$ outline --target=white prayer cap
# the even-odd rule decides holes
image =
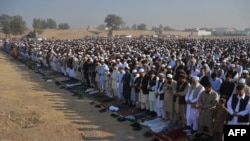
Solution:
[[[140,68],[142,69],[139,69],[139,71],[140,73],[145,71],[143,70],[145,69]]]
[[[163,65],[162,63],[161,67],[165,67],[164,63]]]
[[[162,73],[158,73],[160,74],[158,75],[160,78],[164,78],[166,76]]]
[[[243,70],[242,73],[247,74],[250,72],[247,70]]]
[[[135,69],[131,71],[133,72],[131,73],[137,73],[137,70]]]
[[[199,81],[199,77],[197,76],[193,76],[192,79],[198,81]]]
[[[121,69],[123,69],[123,65],[120,64],[119,67]]]
[[[217,66],[220,66],[220,63],[216,63]]]
[[[243,78],[242,77],[239,81],[239,83],[244,84],[246,80]]]
[[[171,74],[167,74],[167,78],[168,78],[172,79],[173,77],[173,75]]]
[[[100,62],[104,62],[104,59],[101,59]]]
[[[231,64],[230,67],[235,67],[235,64]]]
[[[168,70],[169,69],[173,68],[171,66],[167,66]]]
[[[157,66],[153,65],[151,67],[155,68]]]

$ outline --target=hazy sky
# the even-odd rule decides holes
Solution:
[[[22,16],[26,22],[28,27],[32,27],[32,22],[33,18],[38,18],[45,19],[50,18],[54,19],[57,23],[66,22],[74,29],[86,29],[88,25],[97,26],[104,23],[105,18],[109,14],[115,14],[121,17],[125,21],[126,25],[130,27],[134,24],[139,24],[143,23],[147,25],[147,29],[151,29],[152,25],[157,27],[161,24],[164,26],[168,26],[177,29],[181,29],[198,27],[207,27],[211,28],[220,27],[233,27],[240,29],[250,28],[250,0],[0,0],[0,14],[6,14],[11,16],[18,15]]]

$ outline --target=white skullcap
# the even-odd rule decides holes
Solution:
[[[153,65],[151,67],[155,68],[157,66]]]
[[[168,78],[172,79],[173,77],[173,75],[171,74],[167,74],[167,78]]]
[[[243,70],[242,73],[248,74],[250,72],[247,70]]]
[[[220,63],[216,63],[217,66],[220,66]]]
[[[243,78],[242,77],[239,81],[239,83],[244,84],[246,80]]]
[[[131,73],[137,73],[137,70],[135,69],[131,71],[133,72]]]
[[[231,64],[230,67],[235,67],[235,64]]]
[[[162,73],[158,73],[160,74],[157,76],[161,77],[165,77],[166,76]]]
[[[169,69],[173,68],[171,66],[167,66],[168,70]]]
[[[139,69],[140,74],[142,72],[144,72],[144,69]]]
[[[199,81],[199,77],[197,76],[193,76],[192,79],[198,81]]]
[[[105,67],[105,70],[108,71],[110,69],[107,67]]]
[[[164,63],[163,65],[162,63],[161,67],[165,67]]]

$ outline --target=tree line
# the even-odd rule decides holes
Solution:
[[[2,14],[1,16],[0,14],[0,28],[2,32],[6,35],[6,38],[10,38],[10,35],[22,35],[28,29],[25,21],[24,21],[22,16],[18,15],[14,16],[10,16],[6,14]],[[36,34],[36,33],[40,34],[42,33],[44,29],[69,29],[70,27],[68,23],[60,23],[57,25],[56,21],[50,18],[46,19],[44,19],[34,18],[33,21],[32,26],[34,30],[34,34]]]
[[[11,33],[13,35],[20,35],[24,33],[27,29],[26,22],[24,21],[22,16],[18,15],[14,16],[10,16],[5,14],[1,14],[3,15],[0,15],[0,27],[2,32],[5,33],[6,37],[10,37]],[[104,20],[104,24],[102,24],[96,29],[103,30],[107,28],[110,30],[122,30],[120,29],[127,30],[147,30],[147,25],[143,23],[137,25],[133,24],[131,28],[125,24],[124,20],[121,17],[114,14],[108,14]],[[43,33],[44,29],[69,29],[70,27],[68,23],[61,23],[57,25],[57,23],[54,19],[48,18],[46,19],[34,18],[32,24],[33,30],[32,34],[35,38],[36,34],[40,34],[39,35]],[[152,27],[152,29],[150,30],[156,31],[154,32],[159,33],[165,30],[175,30],[169,27],[164,27],[160,24],[159,27]]]

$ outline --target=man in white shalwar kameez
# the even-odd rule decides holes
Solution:
[[[111,81],[112,85],[111,83],[112,93],[111,91],[112,95],[112,96],[117,97],[118,97],[118,83],[117,79],[119,74],[119,72],[117,68],[117,65],[115,64],[112,66],[113,70],[111,75],[111,79],[112,83]]]
[[[125,71],[123,67],[121,65],[119,68],[119,73],[117,78],[118,84],[118,99],[123,100],[123,84],[122,79],[125,73]]]
[[[99,80],[101,93],[102,92],[106,91],[105,90],[105,83],[106,71],[110,69],[108,67],[105,63],[104,60],[102,60],[100,61],[101,65],[98,71],[99,75]]]
[[[193,76],[192,79],[192,83],[189,87],[185,96],[185,100],[187,104],[186,109],[186,122],[188,129],[190,129],[194,132],[196,132],[198,129],[199,110],[196,106],[197,102],[199,99],[200,95],[205,89],[199,82],[199,77],[195,76]]]
[[[160,118],[166,119],[166,113],[164,107],[164,96],[165,92],[163,88],[163,87],[165,83],[165,75],[163,73],[159,73],[159,79],[156,83],[155,89],[156,99],[156,103],[157,117]]]
[[[140,76],[137,70],[135,69],[131,72],[133,73],[132,78],[130,82],[131,90],[131,99],[132,105],[137,107],[137,109],[139,105],[138,104],[138,99],[139,91],[136,87],[138,82],[139,75]]]

